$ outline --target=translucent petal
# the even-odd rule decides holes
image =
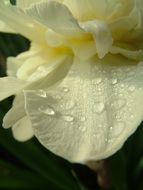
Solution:
[[[12,95],[16,94],[24,88],[27,84],[25,81],[19,80],[17,78],[11,77],[2,77],[4,78],[0,78],[0,101]]]
[[[24,117],[15,123],[13,127],[12,128],[12,132],[15,139],[22,142],[26,141],[32,138],[34,134],[33,131],[32,126],[31,128],[31,123],[28,117],[26,116]]]
[[[121,16],[125,16],[126,14],[128,15],[134,4],[134,0],[126,0],[124,3],[120,0],[71,0],[64,0],[64,4],[68,7],[76,18],[81,21],[86,21],[95,19],[108,20],[115,19]]]
[[[41,1],[42,0],[17,0],[16,3],[17,6],[23,9],[24,8],[26,8],[33,4]]]
[[[8,25],[1,20],[0,21],[0,32],[13,33],[17,33],[15,31],[8,26],[6,26]]]
[[[48,89],[43,89],[43,91],[40,95],[38,91],[25,91],[26,110],[31,120],[34,133],[38,139],[46,148],[63,157],[73,162],[79,162],[83,163],[90,159],[99,160],[105,158],[111,155],[121,148],[121,147],[126,140],[136,129],[141,122],[143,117],[143,107],[141,106],[143,103],[143,88],[142,84],[143,76],[143,63],[138,63],[120,56],[109,55],[101,60],[95,58],[88,62],[79,62],[81,61],[76,59],[69,73],[61,83]]]
[[[56,32],[66,35],[77,35],[83,33],[82,29],[79,26],[77,22],[73,17],[71,13],[68,8],[60,3],[53,1],[42,1],[39,3],[35,4],[26,10],[26,13],[35,19],[42,23]]]
[[[114,40],[119,41],[124,41],[133,43],[133,42],[137,44],[138,42],[142,42],[143,40],[142,34],[143,28],[143,12],[140,7],[136,6],[134,6],[131,12],[127,15],[123,17],[119,17],[116,19],[110,22],[109,25],[110,29],[111,29]]]
[[[8,4],[4,4],[3,1],[0,1],[0,19],[5,23],[13,30],[31,40],[39,43],[39,42],[44,44],[45,42],[44,36],[45,30],[46,30],[44,26],[39,23],[36,22],[22,11],[23,10],[19,9],[15,6],[10,5]],[[37,31],[36,33],[34,32]]]
[[[70,9],[76,18],[78,18],[78,19],[83,21],[93,19],[96,17],[97,18],[102,17],[102,19],[107,5],[107,4],[106,0],[79,0],[81,1],[77,0],[71,0],[73,1],[68,0],[64,0],[64,4]]]
[[[19,94],[15,97],[12,108],[8,111],[3,120],[3,127],[6,128],[12,127],[16,122],[26,116],[25,110],[24,107],[24,98],[22,93],[20,94]]]
[[[23,8],[27,8],[33,4],[39,2],[43,1],[41,0],[17,0],[16,3],[17,1],[17,6]],[[55,1],[61,2],[64,0],[57,0]],[[53,1],[51,0],[45,0],[48,1]]]
[[[139,60],[143,60],[143,50],[142,49],[134,51],[135,50],[129,50],[127,49],[114,46],[110,49],[110,51],[111,53],[116,54],[120,54],[130,59],[141,61]]]

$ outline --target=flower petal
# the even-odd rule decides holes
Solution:
[[[16,3],[17,6],[23,9],[23,8],[27,8],[31,5],[35,3],[42,1],[40,0],[17,0]]]
[[[74,16],[80,20],[84,21],[86,20],[90,20],[96,17],[97,18],[103,18],[103,17],[105,13],[105,8],[107,7],[107,3],[106,0],[79,0],[81,1],[75,0],[71,0],[73,1],[68,0],[64,0],[64,4],[69,8],[74,15]]]
[[[26,116],[25,110],[24,107],[24,98],[22,93],[18,95],[17,95],[14,100],[12,108],[8,111],[3,120],[3,127],[5,128],[9,128],[11,127],[21,119]]]
[[[15,31],[8,26],[6,26],[8,25],[1,20],[0,21],[0,32],[13,33],[17,33]]]
[[[109,51],[111,47],[113,42],[112,35],[108,26],[105,22],[97,20],[92,20],[94,21],[90,21],[82,23],[81,24],[82,28],[87,32],[93,33],[92,34],[94,38],[97,51],[97,52],[99,56],[99,58],[103,58]]]
[[[143,60],[143,50],[142,49],[134,51],[133,50],[129,50],[124,48],[114,46],[110,49],[110,53],[115,54],[120,54],[130,59],[137,60],[138,61]]]
[[[128,8],[129,10],[131,6],[130,5],[133,0],[128,0],[124,3],[123,3],[119,0],[108,0],[110,1],[104,0],[71,0],[73,1],[68,0],[64,0],[64,4],[68,7],[76,18],[81,21],[85,21],[92,20],[97,18],[101,20],[106,20],[116,18],[116,17],[124,15],[124,12],[128,13]]]
[[[60,3],[53,1],[42,1],[39,3],[34,4],[28,9],[26,9],[26,13],[32,17],[45,25],[49,28],[53,30],[58,33],[65,35],[77,35],[83,33],[83,31],[80,27],[77,22],[73,17],[71,13],[68,8],[64,5]]]
[[[61,156],[73,162],[85,162],[92,159],[97,160],[105,158],[116,152],[122,146],[125,141],[136,129],[142,120],[143,116],[143,106],[139,106],[143,104],[143,88],[142,84],[143,76],[143,62],[137,65],[135,61],[130,60],[120,56],[109,55],[101,60],[95,58],[89,62],[84,62],[80,63],[80,60],[76,60],[69,73],[59,85],[49,89],[43,89],[43,93],[39,94],[38,91],[25,91],[26,105],[26,111],[30,118],[34,132],[39,141],[48,149]]]
[[[15,6],[9,5],[11,4],[6,4],[2,1],[0,1],[0,18],[2,21],[2,22],[7,24],[10,28],[11,29],[24,36],[31,40],[39,43],[40,42],[45,43],[44,35],[45,31],[45,27],[39,23],[36,22],[22,11]],[[34,32],[37,31],[36,33]]]
[[[0,91],[1,89],[0,96],[0,101],[8,97],[17,93],[23,89],[27,84],[25,81],[19,80],[17,78],[11,77],[2,77],[4,78],[0,78]]]
[[[33,130],[31,126],[31,123],[28,117],[26,116],[21,119],[15,124],[14,125],[12,128],[12,132],[15,139],[22,142],[26,141],[30,139],[34,136]]]
[[[17,0],[16,3],[17,1],[17,6],[23,9],[24,8],[28,8],[29,6],[38,2],[41,2],[43,0]],[[62,2],[64,0],[55,0],[58,2]],[[53,1],[51,0],[45,0],[48,1]]]

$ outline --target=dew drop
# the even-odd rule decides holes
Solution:
[[[86,131],[86,127],[82,127],[81,129],[83,132]]]
[[[63,87],[63,91],[65,92],[69,92],[69,89],[67,87]]]
[[[82,116],[78,119],[82,122],[84,122],[86,119],[86,117]]]
[[[39,111],[47,115],[51,116],[55,115],[55,112],[53,108],[49,107],[43,108],[45,107],[41,107],[40,106]]]
[[[67,102],[65,106],[66,109],[71,109],[75,106],[75,102],[71,100]]]
[[[80,126],[79,129],[80,131],[85,132],[86,130],[86,126]]]
[[[135,86],[131,85],[129,88],[129,91],[133,92],[135,90]]]
[[[36,94],[41,97],[46,98],[47,96],[46,92],[43,90],[38,90]]]
[[[113,108],[114,106],[114,109],[118,110],[125,106],[126,104],[126,100],[124,99],[117,99],[113,101],[111,105]]]
[[[108,143],[113,143],[113,139],[108,139]]]
[[[116,82],[118,81],[115,77],[114,79],[111,80],[113,81],[111,81],[113,85],[118,83]]]
[[[121,121],[122,122],[118,122],[114,124],[114,126],[112,130],[111,136],[113,137],[117,137],[121,134],[124,129],[125,125],[125,123]]]
[[[103,112],[105,108],[105,104],[102,102],[95,102],[94,105],[94,111],[99,114]]]
[[[113,130],[113,127],[110,127],[110,130]]]
[[[117,114],[115,117],[118,121],[119,120],[121,119],[121,116]]]
[[[102,81],[102,79],[101,78],[97,78],[96,80],[96,84],[100,84]]]
[[[94,78],[92,81],[92,83],[96,85],[96,84],[100,84],[102,81],[102,79],[100,78]]]
[[[71,115],[64,115],[63,118],[66,122],[73,122],[74,121],[74,117]]]
[[[120,93],[119,96],[122,97],[123,97],[123,94]]]
[[[61,100],[63,98],[59,95],[55,95],[54,98],[57,100]]]
[[[123,84],[120,85],[122,89],[123,88],[126,86]]]

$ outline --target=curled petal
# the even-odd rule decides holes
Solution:
[[[24,88],[27,84],[25,81],[19,80],[17,78],[13,77],[2,77],[4,78],[0,78],[0,91],[1,89],[0,97],[0,101],[12,95],[15,95],[16,94]]]
[[[67,36],[76,35],[83,33],[83,31],[78,24],[78,22],[74,18],[68,8],[64,5],[60,3],[53,1],[41,1],[40,3],[34,4],[30,8],[26,9],[26,13],[35,19],[36,19],[41,23],[42,23],[49,28],[56,32]]]
[[[28,117],[26,116],[24,117],[15,123],[12,128],[12,132],[15,139],[22,142],[26,141],[32,138],[34,134],[33,131],[32,126],[31,128],[31,123]]]
[[[44,26],[43,26],[39,23],[36,22],[22,11],[15,6],[13,6],[9,4],[4,4],[3,1],[0,1],[0,16],[1,20],[9,26],[9,28],[13,30],[31,40],[36,42],[41,43],[41,41],[44,45],[45,41],[44,36],[45,30],[46,30]],[[36,33],[34,32],[37,31]]]
[[[94,21],[89,21],[82,24],[81,25],[84,30],[91,33],[92,34],[95,41],[95,43],[98,55],[99,55],[99,58],[103,58],[109,51],[111,47],[113,42],[112,35],[109,28],[108,29],[108,25],[105,22],[96,20],[92,20]]]
[[[142,97],[143,93],[142,81],[143,77],[143,64],[135,62],[119,56],[108,55],[104,59],[100,60],[95,58],[88,62],[84,62],[80,63],[80,60],[75,60],[68,74],[60,84],[48,89],[44,89],[39,94],[39,91],[25,91],[26,111],[30,118],[34,132],[39,141],[47,148],[59,155],[73,162],[85,162],[92,159],[96,160],[105,158],[116,152],[122,146],[125,141],[136,129],[142,120],[143,116],[143,106],[142,108],[143,101]]]
[[[23,9],[24,8],[28,8],[29,7],[33,4],[43,1],[44,0],[17,0],[16,2],[17,6]],[[58,2],[63,2],[63,0],[55,0]],[[45,0],[48,2],[49,1],[53,1],[51,0]]]
[[[23,9],[26,8],[27,8],[31,5],[35,3],[42,1],[40,0],[17,0],[16,3],[17,6]]]
[[[92,20],[97,18],[101,20],[105,20],[109,21],[125,15],[129,13],[132,8],[134,4],[134,0],[126,0],[124,3],[119,0],[80,0],[71,0],[73,1],[68,0],[64,0],[64,4],[68,7],[76,18],[81,21],[85,21]]]
[[[134,51],[132,50],[127,50],[129,49],[114,46],[110,49],[110,52],[113,54],[120,54],[130,59],[137,60],[138,61],[143,60],[143,50],[142,49]]]
[[[24,98],[22,93],[20,94],[19,94],[15,97],[12,108],[8,111],[3,120],[3,127],[5,128],[9,128],[16,124],[18,121],[19,120],[26,116],[26,115],[24,107]]]

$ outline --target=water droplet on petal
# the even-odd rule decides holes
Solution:
[[[120,109],[125,106],[126,102],[126,100],[124,99],[117,99],[113,101],[111,105],[113,107],[115,107],[113,108],[117,110]]]
[[[114,78],[115,79],[111,79],[113,80],[111,81],[114,86],[115,83],[116,85],[118,80]]]
[[[96,80],[96,84],[100,84],[102,81],[102,79],[101,78],[97,78]]]
[[[71,100],[67,102],[65,107],[67,108],[65,109],[71,109],[75,106],[75,102]]]
[[[49,107],[41,107],[40,106],[39,111],[47,115],[51,116],[55,115],[55,112],[53,108]]]
[[[63,91],[65,92],[69,92],[69,89],[67,87],[63,87]]]
[[[38,90],[36,94],[41,97],[46,98],[47,96],[46,92],[43,90]]]
[[[120,118],[122,117],[118,114],[114,117],[118,120],[122,119]]]
[[[110,130],[113,130],[113,127],[110,127]]]
[[[73,122],[74,121],[74,117],[71,115],[64,115],[63,118],[66,122]]]
[[[117,137],[123,132],[125,125],[125,123],[121,121],[122,122],[118,122],[114,124],[114,126],[112,130],[111,136],[113,137]]]
[[[84,122],[86,119],[86,117],[82,116],[78,119],[82,122]]]
[[[59,95],[55,95],[54,98],[57,100],[61,100],[63,98]]]
[[[83,132],[86,131],[86,127],[82,127],[81,129]]]
[[[86,126],[80,126],[79,129],[80,131],[85,132],[86,130]]]
[[[131,85],[129,88],[129,91],[133,92],[135,90],[135,86]]]
[[[95,112],[100,114],[101,113],[103,112],[105,108],[105,104],[102,102],[95,102],[94,105],[94,110]]]
[[[122,89],[123,88],[126,86],[123,84],[120,85]]]

